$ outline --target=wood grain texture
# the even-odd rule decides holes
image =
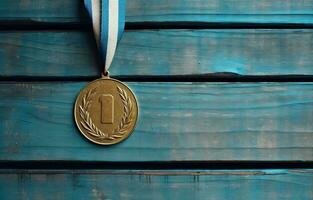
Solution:
[[[313,30],[287,30],[180,30],[132,31],[126,32],[118,48],[116,56],[110,71],[112,75],[167,75],[200,74],[220,72],[228,72],[246,75],[254,75],[313,74]],[[0,32],[0,76],[15,76],[76,77],[99,76],[101,69],[97,63],[97,52],[92,33],[76,32]]]
[[[148,0],[133,0],[127,2],[127,22],[173,22],[178,21],[201,22],[228,22],[275,23],[295,23],[312,24],[313,20],[313,0],[304,0],[300,1],[296,0],[206,0]],[[89,21],[83,5],[83,1],[71,0],[54,1],[48,0],[2,0],[0,3],[0,20],[18,20],[44,22],[73,22],[77,23]]]
[[[139,102],[140,114],[136,129],[132,136],[123,143],[107,148],[90,143],[80,135],[73,121],[73,105],[76,96],[85,83],[53,83],[1,83],[0,88],[0,160],[52,160],[85,161],[193,161],[230,160],[307,161],[313,161],[313,83],[253,83],[249,84],[235,83],[128,83],[137,96]]]
[[[69,199],[82,200],[88,199],[93,200],[125,199],[130,200],[144,200],[149,199],[154,200],[166,200],[170,199],[195,200],[213,199],[226,200],[232,199],[237,200],[247,199],[262,200],[266,199],[277,200],[292,200],[296,199],[309,200],[313,199],[313,170],[309,169],[305,170],[287,170],[281,169],[281,170],[219,171],[90,171],[74,171],[70,170],[66,171],[16,171],[2,170],[0,173],[0,198],[3,200],[14,200],[18,199],[23,200],[35,199],[48,200],[71,200]]]
[[[0,20],[6,21],[15,20],[19,20],[31,22],[73,22],[78,23],[82,22],[86,23],[88,19],[87,13],[84,7],[84,2],[79,0],[59,0],[55,1],[47,0],[1,0],[0,5]]]

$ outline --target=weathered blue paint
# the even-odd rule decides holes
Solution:
[[[132,0],[127,2],[127,22],[172,22],[182,21],[197,22],[225,22],[229,23],[233,22],[269,23],[294,23],[313,24],[313,0],[304,0],[300,1],[296,0],[230,0],[151,0]],[[25,0],[2,0],[0,3],[0,20],[27,20],[45,22],[84,22],[88,21],[83,5],[83,1],[71,0],[54,1],[48,0],[33,1]]]
[[[219,72],[228,72],[246,75],[256,75],[313,74],[313,30],[280,30],[175,30],[145,31],[141,30],[126,32],[118,48],[116,56],[110,71],[112,75],[168,75],[199,74]],[[21,76],[68,77],[99,76],[102,69],[97,65],[96,48],[92,33],[72,32],[0,32],[0,76]]]
[[[78,132],[73,119],[73,104],[79,91],[86,83],[51,83],[9,83],[0,85],[0,160],[52,160],[87,161],[182,161],[247,160],[257,160],[282,161],[286,160],[301,161],[311,161],[313,157],[313,83],[253,83],[249,84],[237,83],[128,83],[136,94],[139,102],[140,116],[135,132],[123,143],[106,148],[90,143]]]
[[[306,200],[311,200],[313,197],[313,170],[309,169],[291,170],[257,170],[209,171],[124,171],[85,170],[39,171],[24,170],[22,171],[0,170],[0,196],[1,200],[27,200],[31,199],[52,200],[67,200],[71,199],[80,200],[90,199],[101,200],[117,199],[140,200],[152,199],[150,200],[162,200],[174,199],[187,200],[197,200],[210,199],[227,200],[231,199],[238,200],[246,199],[261,200],[267,199],[274,200],[293,200],[297,199]]]

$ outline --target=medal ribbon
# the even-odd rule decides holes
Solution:
[[[104,74],[106,75],[112,63],[115,53],[118,41],[120,40],[124,31],[125,20],[126,0],[85,0],[85,5],[87,9],[92,20],[93,28],[98,48],[100,52],[100,56],[103,64],[104,64]]]

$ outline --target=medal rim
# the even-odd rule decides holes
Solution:
[[[76,97],[75,103],[74,106],[74,117],[76,126],[81,134],[87,139],[93,143],[98,145],[107,146],[113,145],[121,143],[127,139],[130,135],[132,135],[137,125],[138,120],[139,116],[139,110],[138,101],[135,94],[130,87],[121,81],[118,80],[113,78],[107,77],[104,77],[97,79],[90,82],[81,89]],[[122,138],[121,140],[117,140],[109,143],[99,142],[94,140],[90,138],[85,135],[84,130],[83,132],[78,124],[78,120],[76,116],[78,101],[79,98],[83,90],[84,90],[90,85],[95,84],[93,83],[100,81],[104,81],[102,80],[107,80],[119,83],[125,87],[131,92],[133,97],[134,97],[136,105],[136,109],[137,113],[136,119],[133,127],[126,137]]]

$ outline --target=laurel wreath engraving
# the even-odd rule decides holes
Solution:
[[[121,99],[122,100],[124,113],[120,122],[116,129],[115,128],[112,134],[102,132],[93,122],[90,116],[89,109],[92,102],[92,98],[96,93],[96,89],[89,90],[83,97],[82,102],[79,107],[79,113],[82,120],[81,122],[80,122],[83,128],[91,135],[95,137],[103,139],[112,140],[118,139],[123,137],[127,130],[130,126],[132,121],[133,121],[133,104],[131,98],[127,95],[126,91],[121,88],[117,86],[117,90],[119,95]]]

